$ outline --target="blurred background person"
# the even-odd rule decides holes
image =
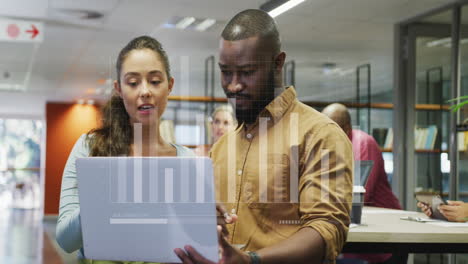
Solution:
[[[341,104],[335,103],[328,106],[321,112],[337,123],[344,131],[352,142],[354,159],[355,161],[366,160],[373,160],[373,167],[366,183],[365,190],[364,204],[367,206],[372,206],[393,209],[402,209],[398,200],[392,191],[384,167],[384,160],[378,144],[374,138],[363,131],[356,129],[352,129],[351,117],[347,107]],[[344,254],[344,257],[349,260],[344,260],[338,263],[351,263],[355,264],[362,263],[367,263],[360,260],[365,260],[369,263],[405,263],[406,256],[394,256],[392,259],[392,254]]]
[[[230,105],[221,105],[214,110],[211,116],[211,144],[200,145],[196,147],[194,151],[197,156],[208,156],[211,149],[212,145],[218,141],[218,139],[228,132],[234,130],[237,125],[237,121],[236,120],[234,111]]]
[[[446,217],[448,221],[455,222],[467,222],[468,220],[468,203],[466,203],[462,201],[447,201],[447,205],[440,205],[439,208],[439,212]],[[425,214],[430,217],[432,216],[432,211],[431,207],[424,203],[418,201],[417,206],[420,207]]]
[[[365,196],[365,204],[368,206],[372,206],[393,209],[401,209],[400,203],[392,191],[384,167],[384,163],[381,151],[377,143],[373,137],[358,129],[352,129],[350,113],[346,107],[346,106],[336,103],[328,105],[328,106],[321,112],[337,123],[341,127],[351,140],[353,147],[354,161],[365,160],[372,160],[374,165],[365,187],[366,191]]]

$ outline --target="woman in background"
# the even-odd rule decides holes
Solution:
[[[194,156],[193,152],[184,147],[166,142],[159,133],[159,125],[167,104],[168,98],[174,84],[174,79],[170,73],[170,68],[167,55],[159,42],[151,37],[144,36],[132,39],[121,51],[116,62],[117,79],[114,83],[114,94],[104,107],[103,112],[103,126],[93,130],[79,138],[70,154],[64,170],[62,182],[59,215],[57,226],[57,242],[65,251],[70,253],[79,249],[78,257],[81,263],[115,263],[111,261],[96,261],[84,259],[78,195],[75,162],[77,158],[103,156]],[[141,142],[134,142],[134,132],[142,135],[137,135]]]
[[[217,142],[219,138],[228,132],[234,130],[237,125],[237,122],[235,118],[235,115],[231,106],[229,105],[221,105],[214,110],[211,116],[212,120],[211,124],[212,144],[200,145],[195,149],[196,156],[208,156],[211,148],[213,144]]]

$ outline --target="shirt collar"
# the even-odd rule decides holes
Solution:
[[[284,91],[265,107],[265,108],[260,114],[260,116],[264,116],[266,115],[272,117],[274,121],[281,119],[288,109],[289,107],[296,98],[297,95],[293,86],[288,86]]]

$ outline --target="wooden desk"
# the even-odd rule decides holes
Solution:
[[[347,241],[342,252],[369,253],[382,253],[386,252],[399,253],[468,253],[468,227],[441,227],[430,224],[404,220],[399,217],[409,216],[418,217],[425,217],[425,214],[405,211],[368,207],[364,207],[361,226],[350,228]]]

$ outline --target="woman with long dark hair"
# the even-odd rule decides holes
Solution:
[[[66,252],[72,252],[79,249],[78,257],[82,263],[115,263],[110,261],[100,262],[84,259],[81,227],[75,163],[76,158],[102,156],[194,156],[193,152],[182,146],[166,142],[159,133],[159,123],[166,107],[169,95],[173,88],[174,80],[170,73],[170,68],[167,55],[159,42],[153,38],[145,36],[132,39],[121,51],[116,62],[117,79],[114,83],[114,93],[103,109],[103,121],[101,127],[93,130],[79,138],[70,154],[63,174],[59,215],[57,226],[57,242]]]

